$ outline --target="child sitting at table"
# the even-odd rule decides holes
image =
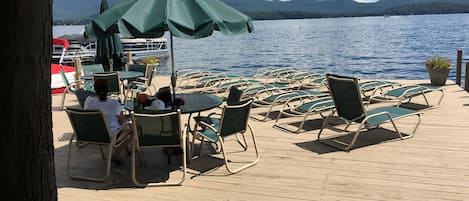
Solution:
[[[159,90],[155,95],[156,99],[152,101],[151,106],[152,109],[162,110],[169,109],[166,107],[170,106],[171,100],[171,93],[169,87],[163,87],[159,89]]]

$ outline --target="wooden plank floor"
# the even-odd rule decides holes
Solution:
[[[53,96],[53,124],[56,172],[59,200],[65,201],[84,200],[263,200],[469,200],[469,94],[456,85],[451,83],[445,87],[445,96],[440,108],[424,110],[422,122],[414,138],[379,143],[395,134],[386,129],[391,125],[385,125],[383,129],[374,130],[365,133],[359,139],[359,147],[347,153],[315,141],[321,121],[319,115],[310,117],[304,131],[297,134],[289,133],[272,127],[274,120],[263,122],[250,120],[256,132],[256,138],[260,154],[259,164],[237,174],[230,175],[222,165],[221,155],[209,156],[209,150],[204,149],[205,155],[189,164],[189,172],[182,186],[172,187],[153,187],[137,188],[133,187],[130,176],[130,156],[124,164],[112,166],[111,178],[102,183],[73,180],[67,176],[66,167],[68,144],[72,130],[64,111],[58,111],[61,96]],[[140,174],[139,178],[145,181],[174,181],[182,175],[178,168],[181,157],[174,155],[172,164],[168,164],[161,150],[145,151],[146,167],[137,169]],[[87,146],[80,149],[72,145],[72,171],[76,174],[86,174],[95,175],[105,170],[97,147]],[[252,149],[242,152],[233,139],[227,139],[226,143],[234,162],[252,160],[254,155]],[[397,124],[404,133],[409,133],[416,119],[400,120]],[[429,81],[421,80],[396,80],[405,84],[424,83]],[[69,95],[66,102],[67,106],[78,105],[73,95]],[[167,77],[158,77],[156,86],[161,87],[163,83],[169,83]],[[281,119],[294,124],[296,119]],[[257,112],[263,110],[257,108],[252,111]],[[335,133],[327,130],[326,135]],[[233,162],[234,167],[241,164]],[[202,170],[205,174],[199,175]]]

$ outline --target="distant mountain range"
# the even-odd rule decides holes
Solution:
[[[249,15],[255,19],[266,19],[289,18],[289,17],[296,18],[348,16],[380,15],[383,14],[416,14],[439,13],[469,12],[469,0],[380,0],[375,3],[359,3],[353,0],[222,0],[227,4]],[[53,16],[54,22],[71,20],[74,21],[80,20],[85,21],[93,18],[98,15],[99,11],[100,0],[54,0],[53,7]],[[111,6],[120,0],[109,0]]]

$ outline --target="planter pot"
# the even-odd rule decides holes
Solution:
[[[427,71],[428,70],[431,82],[431,85],[440,86],[445,85],[449,74],[450,69],[432,68],[427,67]]]

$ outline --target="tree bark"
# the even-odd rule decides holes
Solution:
[[[0,56],[2,63],[0,69],[2,91],[2,113],[0,117],[1,126],[0,143],[1,166],[2,192],[1,200],[33,200],[37,201],[48,200],[57,200],[57,191],[54,164],[54,149],[53,144],[50,81],[51,77],[50,71],[52,38],[51,34],[52,8],[52,0],[7,0],[3,2],[0,21],[2,27],[0,47]]]

